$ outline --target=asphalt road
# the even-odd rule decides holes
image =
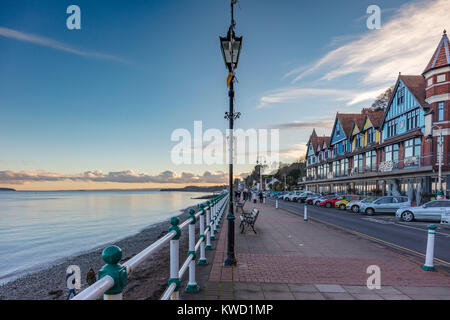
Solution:
[[[407,251],[411,250],[419,254],[425,255],[427,242],[427,227],[431,222],[403,222],[396,220],[394,214],[388,214],[369,216],[362,214],[355,214],[348,211],[344,211],[333,208],[330,209],[308,205],[307,211],[308,217],[314,219],[328,223],[347,229],[358,232],[376,239],[371,239],[377,241],[384,242],[400,249]],[[450,228],[445,227],[441,227],[439,223],[431,223],[437,226],[435,240],[435,265],[441,264],[450,267]],[[300,215],[304,216],[304,203],[290,202],[278,199],[279,207]],[[267,203],[275,206],[275,199],[267,199]]]

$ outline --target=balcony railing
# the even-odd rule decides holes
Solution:
[[[357,176],[366,174],[379,172],[380,173],[387,173],[395,171],[434,166],[433,167],[437,169],[439,160],[435,153],[424,156],[412,156],[393,161],[386,161],[380,162],[375,165],[355,168],[350,168],[343,172],[339,169],[338,173],[331,172],[327,175],[314,174],[306,178],[306,181],[321,180],[330,180],[334,178],[340,178],[348,176]],[[443,154],[442,161],[442,166],[447,169],[450,165],[450,152],[448,152]],[[354,163],[351,160],[350,163]]]

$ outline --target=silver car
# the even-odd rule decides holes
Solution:
[[[360,206],[360,213],[364,212],[368,215],[372,215],[376,213],[396,213],[397,209],[411,206],[411,202],[409,201],[408,197],[398,196],[384,196],[380,197],[372,202],[368,202],[364,203]]]
[[[442,214],[450,213],[450,200],[436,200],[425,203],[424,205],[415,207],[407,207],[396,210],[396,218],[404,221],[409,222],[415,220],[436,221],[440,221]]]
[[[378,198],[376,197],[368,197],[361,200],[362,201],[353,202],[349,202],[346,206],[346,210],[350,210],[354,213],[356,213],[360,212],[360,207],[366,203],[369,203],[374,201]]]

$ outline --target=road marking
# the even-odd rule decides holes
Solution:
[[[381,242],[387,245],[416,254],[422,257],[425,257],[426,255],[420,252],[392,243],[372,236],[340,226],[329,222],[324,221],[315,217],[310,217],[311,220],[313,220],[326,224],[334,226],[334,227],[342,229],[348,232],[357,234],[363,237],[365,237],[371,239],[375,241]],[[434,257],[435,262],[436,261],[450,266],[450,262]],[[296,212],[288,209],[286,210],[290,211],[295,214],[299,214]]]

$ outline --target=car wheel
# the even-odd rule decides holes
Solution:
[[[329,208],[331,208],[331,203],[326,203],[326,207]]]
[[[403,212],[401,216],[402,220],[406,222],[410,222],[414,220],[414,216],[412,212],[408,211],[404,211],[406,212]]]
[[[359,207],[356,205],[355,205],[351,207],[352,212],[357,213],[359,213]]]
[[[339,206],[340,210],[345,210],[346,209],[346,205],[342,204]]]
[[[370,208],[367,208],[365,211],[366,214],[371,216],[372,215],[374,214],[374,209]]]

